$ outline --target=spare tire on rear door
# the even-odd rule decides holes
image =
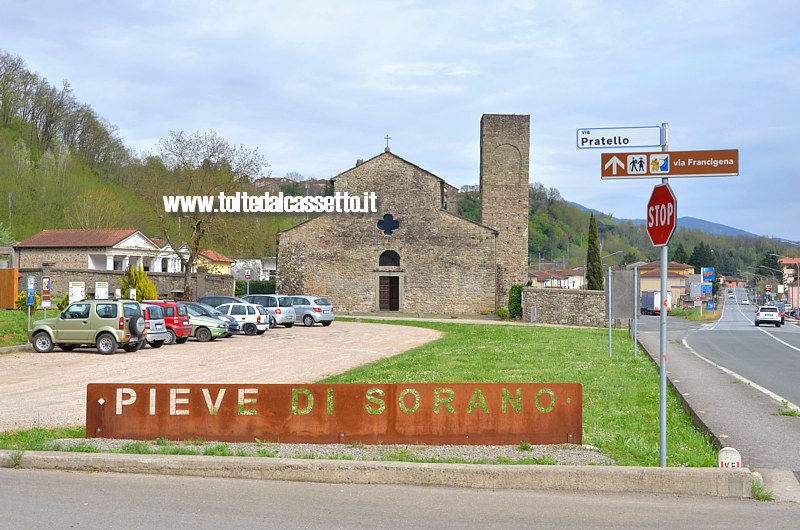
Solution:
[[[137,336],[142,336],[144,332],[145,328],[145,323],[143,317],[140,315],[134,315],[130,317],[129,324],[129,329],[132,335]]]

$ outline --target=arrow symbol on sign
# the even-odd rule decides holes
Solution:
[[[614,156],[605,164],[604,169],[611,167],[612,173],[613,175],[617,175],[617,167],[624,168],[625,164],[621,160],[615,156]]]

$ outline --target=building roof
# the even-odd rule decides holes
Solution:
[[[207,259],[212,262],[236,263],[234,262],[236,261],[216,251],[208,249],[210,250],[203,250],[199,252],[199,255]]]
[[[16,244],[16,248],[53,248],[76,247],[112,247],[138,232],[138,229],[130,229],[66,229],[44,230]]]
[[[779,264],[785,267],[789,266],[793,267],[797,267],[800,263],[800,258],[790,258],[786,257],[788,258],[779,258],[778,260]]]
[[[671,261],[667,264],[669,269],[690,269],[694,270],[695,267],[692,265],[681,263],[675,261]],[[660,260],[651,262],[638,266],[639,270],[660,269]]]
[[[660,277],[660,269],[651,269],[644,272],[639,276],[642,278],[656,278]],[[676,278],[680,278],[682,279],[686,277],[673,271],[668,271],[668,277]]]

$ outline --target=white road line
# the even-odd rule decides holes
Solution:
[[[704,357],[695,351],[688,343],[685,336],[682,340],[683,346],[700,359],[717,368],[729,375],[752,387],[778,402],[782,406],[788,409],[800,411],[800,407],[792,403],[767,389],[728,369]]]
[[[760,327],[757,327],[758,330],[766,334],[778,342],[800,353],[800,348],[794,346],[780,339],[771,333],[765,330]],[[745,319],[749,322],[754,325],[754,321],[749,319],[740,309],[740,312]]]

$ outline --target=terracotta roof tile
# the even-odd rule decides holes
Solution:
[[[212,250],[203,250],[199,252],[200,255],[213,262],[235,263],[235,260],[231,259],[216,251]]]
[[[15,247],[32,248],[69,247],[110,247],[115,245],[139,231],[135,229],[100,229],[78,230],[65,229],[45,230],[26,239],[16,244]]]

